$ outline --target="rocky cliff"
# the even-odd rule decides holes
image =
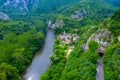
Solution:
[[[34,5],[35,4],[37,0],[4,0],[6,1],[2,1],[0,4],[0,8],[4,11],[8,12],[10,9],[21,11],[26,12],[28,12],[30,7]],[[4,9],[5,10],[3,10],[3,9]]]
[[[113,37],[110,31],[106,29],[99,29],[96,33],[91,35],[87,41],[86,44],[83,45],[83,49],[86,50],[88,50],[88,43],[92,40],[96,40],[94,41],[98,42],[99,46],[104,48],[108,47],[108,46],[110,42],[113,38]]]
[[[6,20],[9,19],[9,16],[6,14],[2,12],[0,12],[0,19]]]

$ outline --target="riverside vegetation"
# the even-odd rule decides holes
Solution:
[[[53,30],[55,34],[57,39],[54,43],[54,51],[51,55],[50,58],[51,62],[50,66],[43,75],[40,76],[40,80],[95,80],[96,70],[96,63],[99,56],[96,51],[100,46],[96,41],[92,40],[88,43],[88,47],[89,49],[85,51],[83,47],[84,44],[88,41],[89,37],[95,33],[100,29],[108,29],[111,33],[113,37],[112,40],[108,40],[109,44],[104,50],[103,62],[104,64],[104,79],[107,80],[119,80],[120,78],[120,68],[119,70],[120,62],[119,58],[120,50],[120,9],[118,9],[120,6],[119,4],[120,2],[119,0],[68,0],[64,1],[62,0],[57,2],[53,0],[50,3],[48,0],[42,1],[42,3],[38,0],[39,1],[37,7],[30,5],[28,5],[29,9],[29,12],[25,13],[28,15],[15,15],[9,14],[14,11],[13,10],[10,6],[10,10],[9,7],[1,9],[1,6],[0,9],[1,11],[5,11],[3,9],[9,9],[7,13],[11,19],[7,20],[0,20],[0,80],[23,80],[20,76],[21,72],[23,72],[32,59],[35,54],[34,54],[37,50],[43,46],[44,41],[46,33],[46,30],[47,26],[46,24],[50,19],[52,22],[56,22],[63,19],[64,25],[63,25],[59,27],[55,27]],[[69,44],[65,44],[60,40],[58,36],[59,34],[63,34],[64,32],[72,34],[78,34],[79,36],[79,40],[78,38],[76,42],[73,42]],[[74,45],[73,49],[67,58],[66,59],[67,52],[70,46],[72,46]],[[4,3],[4,1],[0,1],[0,5]],[[106,40],[106,36],[102,39]],[[44,7],[44,2],[46,5],[46,7]],[[15,9],[16,13],[18,10]],[[38,6],[40,5],[41,7]]]
[[[93,4],[86,1],[82,1],[85,3],[79,2],[81,3],[74,3],[77,5],[72,4],[72,6],[67,6],[67,9],[63,8],[65,7],[59,9],[58,12],[62,14],[56,14],[58,15],[56,19],[58,20],[61,19],[64,21],[64,25],[62,27],[58,27],[54,28],[54,31],[56,35],[63,33],[64,31],[68,33],[75,33],[79,34],[80,37],[74,45],[75,45],[75,47],[71,53],[68,59],[67,60],[65,56],[67,53],[65,47],[72,45],[64,45],[64,47],[60,40],[56,40],[58,43],[55,42],[54,51],[50,58],[52,62],[51,63],[50,67],[46,72],[46,73],[41,76],[40,79],[41,80],[95,80],[96,70],[96,63],[99,56],[96,51],[99,47],[99,44],[95,41],[94,40],[89,42],[88,46],[90,50],[84,51],[83,46],[87,41],[91,35],[95,33],[97,30],[102,29],[107,29],[112,33],[113,37],[114,38],[110,41],[108,42],[110,43],[108,47],[106,48],[105,49],[104,58],[103,56],[104,68],[104,79],[107,80],[119,80],[119,63],[116,61],[119,61],[119,46],[120,46],[118,37],[120,33],[120,27],[119,22],[120,22],[119,18],[120,10],[117,10],[114,14],[110,15],[110,11],[112,14],[112,10],[114,13],[114,9],[107,6],[109,8],[105,8],[106,6],[103,7],[99,5],[97,5],[97,0],[95,4],[94,2]],[[96,7],[94,8],[90,8],[91,11],[96,11],[91,14],[84,14],[82,11],[80,14],[82,13],[84,18],[81,20],[80,21],[76,19],[71,18],[70,15],[75,12],[75,8],[77,11],[80,7],[84,9],[85,9],[84,5],[88,5],[91,7]],[[103,12],[99,12],[100,9]],[[99,10],[98,10],[97,10],[98,7]],[[111,16],[107,17],[109,15]],[[55,21],[55,19],[52,20]],[[106,37],[103,38],[106,39]],[[87,11],[90,9],[86,10]],[[94,15],[94,19],[93,17]]]
[[[37,49],[43,45],[46,32],[45,29],[46,28],[44,22],[38,20],[34,21],[31,21],[31,23],[20,21],[13,21],[10,20],[6,21],[0,21],[0,52],[0,80],[16,80],[21,80],[20,76],[17,74],[20,74],[26,67],[31,61],[32,58]]]

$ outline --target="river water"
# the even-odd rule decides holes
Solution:
[[[44,73],[49,66],[50,62],[50,61],[49,57],[52,52],[53,52],[53,48],[55,37],[52,31],[48,29],[47,32],[47,33],[44,46],[41,52],[41,48],[40,51],[39,49],[37,53],[36,51],[36,54],[32,61],[31,65],[27,68],[24,77],[23,75],[24,80],[39,80],[40,75]]]

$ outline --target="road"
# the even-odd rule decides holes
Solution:
[[[104,79],[103,66],[103,64],[102,57],[100,57],[97,62],[97,66],[96,70],[97,70],[96,76],[96,80],[104,80]]]

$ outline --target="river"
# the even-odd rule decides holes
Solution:
[[[53,52],[53,48],[55,37],[55,36],[52,31],[48,29],[47,32],[47,33],[44,46],[43,47],[42,52],[41,49],[39,51],[38,49],[38,53],[37,51],[36,54],[32,61],[31,65],[26,69],[25,73],[24,77],[23,75],[24,80],[39,80],[40,75],[44,73],[46,70],[47,69],[48,69],[50,62],[50,61],[49,57],[52,52]]]

